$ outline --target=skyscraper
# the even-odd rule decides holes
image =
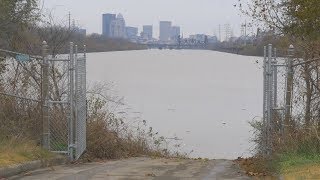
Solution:
[[[103,14],[102,17],[102,34],[107,37],[111,37],[111,33],[110,28],[112,21],[114,21],[116,19],[116,15],[114,14]]]
[[[143,38],[145,38],[149,40],[151,40],[153,37],[153,26],[151,25],[144,25],[143,27],[143,31],[142,35],[143,33]]]
[[[160,38],[159,36],[160,41],[169,41],[170,37],[171,31],[172,22],[168,21],[160,21]]]
[[[128,39],[133,39],[137,37],[138,32],[138,28],[136,27],[126,27],[126,35]]]
[[[115,20],[111,21],[110,28],[110,36],[116,38],[125,38],[126,36],[126,30],[125,21],[122,15],[123,14],[118,14]]]
[[[171,31],[170,41],[171,40],[176,41],[178,38],[180,34],[180,27],[178,26],[172,26]]]

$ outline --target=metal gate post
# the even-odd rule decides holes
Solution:
[[[87,136],[87,131],[86,133],[87,129],[86,127],[87,123],[88,110],[87,99],[87,82],[86,84],[87,76],[87,49],[86,45],[83,46],[84,50],[83,48],[84,64],[85,67],[84,72],[84,78],[83,83],[84,83],[83,87],[84,85],[85,102],[85,133],[84,135],[86,139]],[[85,140],[85,147],[87,147],[87,143]]]
[[[267,107],[266,109],[267,101],[267,91],[268,87],[267,76],[267,48],[268,47],[264,46],[264,51],[263,68],[263,130],[262,135],[263,147],[264,155],[267,155],[268,144],[267,121]]]
[[[74,69],[75,71],[74,62],[74,57],[73,46],[73,42],[70,42],[70,52],[69,56],[70,60],[69,70],[70,72],[70,85],[69,100],[70,112],[70,116],[68,124],[69,125],[68,134],[68,151],[70,160],[73,161],[74,157],[73,150],[74,152],[74,114],[75,116],[74,111]]]
[[[277,108],[278,104],[277,106],[277,100],[278,96],[277,98],[278,88],[278,69],[276,65],[277,65],[277,50],[278,49],[274,48],[274,59],[273,64],[274,62],[273,71],[273,81],[274,85],[273,100],[273,107],[276,108]]]
[[[78,103],[79,95],[78,90],[79,92],[78,85],[79,72],[78,61],[78,47],[79,46],[75,45],[75,52],[74,57],[75,71],[74,69],[75,74],[75,78],[74,85],[75,89],[74,102],[75,102],[74,106],[74,113],[75,115],[73,127],[74,127],[73,132],[74,130],[74,148],[77,148],[78,143],[77,141],[78,139],[77,134],[78,126],[77,128],[78,119],[79,101]]]
[[[292,95],[293,81],[293,62],[294,46],[292,45],[291,44],[288,50],[287,68],[287,79],[286,90],[286,94],[285,105],[286,103],[285,112],[285,133],[288,133],[290,128],[291,110]]]
[[[269,44],[268,47],[268,53],[267,74],[267,81],[268,85],[267,96],[267,131],[268,135],[267,140],[268,138],[268,155],[270,155],[272,151],[272,128],[272,104],[273,98],[272,100],[273,89],[273,85],[272,80],[273,82],[272,75],[272,44]]]
[[[42,46],[42,73],[41,92],[42,114],[43,131],[43,135],[42,144],[45,149],[50,150],[50,130],[49,125],[50,127],[49,120],[49,105],[48,101],[49,81],[49,75],[48,73],[49,69],[49,65],[47,51],[47,42],[45,41],[43,41]]]

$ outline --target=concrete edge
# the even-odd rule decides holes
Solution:
[[[5,178],[11,177],[23,173],[30,171],[33,171],[42,168],[65,164],[68,163],[68,159],[62,156],[59,156],[54,158],[44,160],[40,160],[32,161],[15,165],[9,166],[8,167],[0,168],[0,179]]]

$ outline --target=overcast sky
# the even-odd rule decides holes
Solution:
[[[174,25],[179,25],[184,35],[188,35],[198,33],[204,33],[212,35],[215,33],[218,35],[218,27],[220,23],[223,31],[223,25],[229,22],[234,31],[235,36],[240,34],[240,24],[245,22],[245,17],[240,15],[239,10],[233,6],[239,0],[43,0],[44,11],[51,11],[57,19],[67,21],[67,15],[70,10],[73,18],[77,24],[86,29],[88,33],[101,33],[102,25],[102,13],[122,13],[126,21],[126,26],[132,26],[139,27],[139,33],[141,30],[143,25],[150,24],[154,26],[155,37],[158,37],[159,21],[162,20],[172,21]]]

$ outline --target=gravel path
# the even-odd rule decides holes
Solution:
[[[42,180],[42,179],[67,180],[100,180],[104,179],[111,180],[167,180],[192,179],[211,180],[218,179],[216,180],[225,179],[251,179],[244,175],[232,161],[224,160],[195,160],[173,159],[154,159],[141,157],[143,158],[133,158],[124,160],[93,163],[73,165],[58,166],[54,167],[26,173],[22,175],[10,178],[11,179]]]

